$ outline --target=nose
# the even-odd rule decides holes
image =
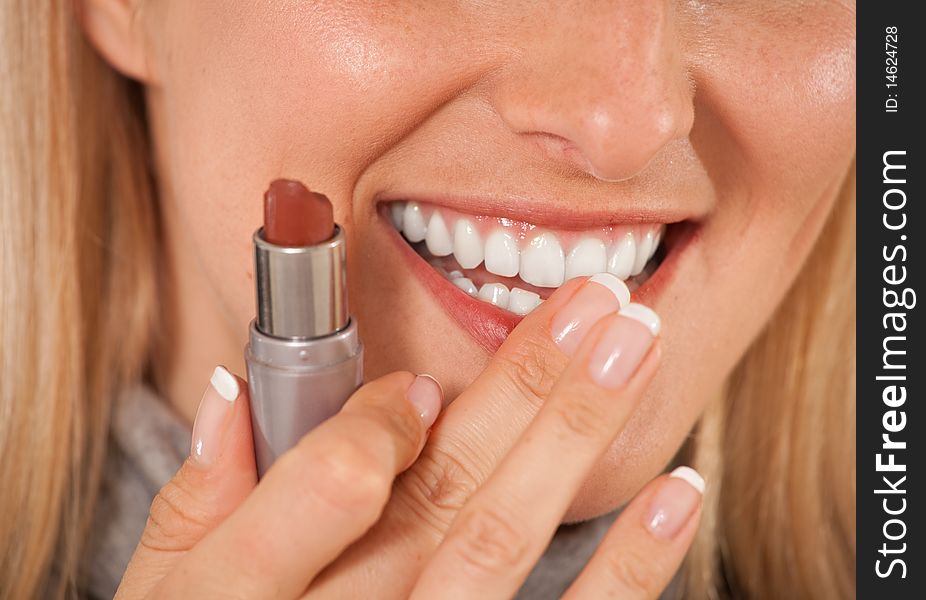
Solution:
[[[587,2],[577,6],[571,2],[542,3],[548,13],[532,20],[530,40],[519,40],[518,57],[499,72],[492,96],[494,108],[512,132],[538,142],[555,160],[566,162],[604,181],[619,181],[635,176],[672,140],[688,136],[693,120],[692,88],[684,60],[683,43],[670,0],[625,0],[617,2]]]

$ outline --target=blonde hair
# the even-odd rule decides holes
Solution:
[[[729,595],[768,598],[846,598],[855,596],[855,290],[855,167],[853,162],[834,208],[808,259],[780,307],[729,378],[723,399],[707,407],[694,441],[694,463],[711,484],[706,492],[704,518],[688,560],[686,598],[721,598]]]
[[[0,4],[0,132],[0,361],[0,545],[0,598],[74,595],[81,545],[88,531],[105,452],[111,398],[119,387],[143,376],[154,353],[157,310],[159,236],[143,103],[139,87],[105,65],[85,42],[68,3],[9,0]],[[854,172],[789,297],[731,377],[725,399],[710,406],[696,434],[695,462],[713,483],[706,498],[704,521],[688,562],[686,596],[707,599],[740,593],[762,598],[846,597],[854,594],[854,203]]]
[[[74,595],[80,547],[88,529],[106,447],[110,401],[118,387],[141,376],[151,349],[155,312],[157,233],[142,97],[139,88],[104,64],[85,42],[70,3],[8,0],[0,4],[0,132],[0,295],[0,489],[0,598]]]

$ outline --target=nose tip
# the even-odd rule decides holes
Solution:
[[[665,146],[675,139],[687,137],[694,121],[693,95],[675,20],[667,4],[622,2],[614,5],[613,12],[599,17],[563,14],[560,21],[547,21],[549,30],[520,54],[517,63],[504,70],[493,95],[494,107],[511,132],[540,141],[549,157],[579,169],[603,181],[620,181],[639,174]]]
[[[602,181],[613,182],[631,178],[644,170],[661,149],[673,140],[686,137],[690,131],[693,120],[693,110],[690,105],[680,98],[661,103],[645,102],[628,110],[623,110],[618,104],[590,110],[585,116],[577,115],[573,126],[563,131],[573,150],[564,157],[583,171]]]
[[[687,137],[693,122],[693,107],[679,98],[674,106],[642,101],[637,105],[628,107],[618,104],[584,110],[578,105],[571,111],[539,118],[516,119],[509,112],[507,120],[519,134],[536,138],[551,159],[567,163],[601,181],[614,182],[630,179],[644,170],[661,149],[673,140]],[[539,126],[518,128],[518,121],[544,123]]]

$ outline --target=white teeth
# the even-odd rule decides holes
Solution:
[[[541,300],[538,294],[515,287],[510,290],[509,299],[508,310],[519,315],[525,315],[532,311],[534,308],[540,304]]]
[[[654,256],[659,248],[664,232],[665,226],[661,225],[655,232],[652,247],[650,254],[650,260]]]
[[[411,242],[416,243],[425,240],[427,229],[421,209],[417,203],[409,202],[405,208],[403,216],[403,232],[406,238]]]
[[[508,289],[504,284],[498,283],[486,283],[479,289],[478,296],[480,299],[503,309],[507,309],[509,305],[509,299],[510,293]]]
[[[631,275],[634,276],[641,272],[655,249],[654,238],[654,234],[653,230],[649,230],[638,240],[636,252]]]
[[[454,257],[463,269],[469,269],[477,267],[484,260],[482,239],[475,227],[468,219],[460,218],[456,223],[454,232],[453,249]]]
[[[450,255],[453,251],[453,243],[444,221],[439,210],[434,210],[427,226],[425,241],[429,252],[435,256],[441,257]]]
[[[390,206],[390,217],[394,226],[397,230],[402,231],[403,227],[405,204],[404,202],[393,202]]]
[[[565,268],[565,279],[568,280],[578,276],[593,275],[605,271],[607,264],[607,253],[605,245],[600,239],[587,237],[581,239],[566,257]]]
[[[468,278],[464,277],[460,277],[451,280],[452,283],[462,290],[468,294],[472,296],[477,296],[477,289],[474,283]]]
[[[519,275],[523,281],[539,287],[558,287],[564,282],[565,270],[565,257],[561,246],[555,235],[548,232],[534,237],[530,242],[527,248],[521,252],[521,260]]]
[[[413,202],[391,202],[388,208],[388,219],[410,243],[424,242],[430,255],[441,258],[431,262],[432,266],[457,287],[472,297],[519,315],[526,315],[543,302],[539,294],[517,287],[510,288],[498,281],[485,281],[485,272],[469,272],[484,264],[487,272],[504,277],[518,277],[527,284],[547,288],[557,288],[567,280],[582,276],[608,277],[607,272],[619,279],[633,291],[649,278],[654,267],[647,268],[658,249],[666,229],[665,225],[622,227],[613,232],[620,237],[611,241],[597,237],[593,232],[580,235],[566,254],[558,236],[552,232],[537,228],[520,242],[521,234],[513,228],[500,226],[491,229],[485,241],[474,219],[454,214],[449,228],[444,216],[447,211]],[[455,261],[460,270],[447,271]],[[467,273],[483,284],[479,288]],[[565,233],[566,237],[573,241],[575,234]],[[455,260],[443,259],[452,254]]]
[[[607,265],[607,271],[621,279],[625,280],[629,278],[634,265],[636,253],[636,246],[632,232],[627,232],[625,236],[614,245],[614,249]]]
[[[519,249],[516,239],[508,233],[502,230],[496,230],[489,235],[485,245],[485,267],[490,273],[506,277],[513,277],[518,274],[520,264]]]

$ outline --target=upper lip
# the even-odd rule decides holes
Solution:
[[[688,220],[697,221],[707,213],[707,207],[696,208],[672,205],[647,206],[642,202],[631,201],[617,206],[585,208],[564,204],[561,198],[557,201],[541,199],[535,196],[474,196],[451,194],[432,194],[408,192],[383,192],[376,195],[375,202],[383,204],[396,201],[411,201],[445,206],[460,212],[483,216],[509,218],[552,229],[575,230],[613,224],[658,223],[668,224]]]

